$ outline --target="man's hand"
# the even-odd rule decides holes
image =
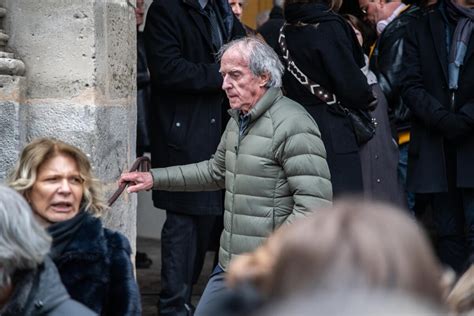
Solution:
[[[129,183],[127,190],[128,193],[139,192],[139,191],[148,190],[152,189],[153,185],[153,178],[151,172],[133,172],[127,173],[122,174],[119,180],[119,186],[125,183]]]

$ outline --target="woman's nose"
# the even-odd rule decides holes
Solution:
[[[71,192],[71,189],[69,181],[66,179],[65,179],[60,182],[59,192],[62,193],[67,193]]]

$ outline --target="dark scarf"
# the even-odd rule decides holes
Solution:
[[[243,114],[242,111],[239,115],[239,135],[242,136],[245,132],[250,122],[250,118],[251,118],[249,114]]]
[[[53,224],[47,228],[48,233],[52,236],[53,240],[50,255],[53,260],[62,255],[64,250],[74,237],[76,233],[79,229],[87,216],[87,211],[81,210],[76,216],[66,221],[60,222]]]
[[[351,38],[351,42],[354,53],[354,58],[361,69],[365,64],[364,56],[362,49],[358,43],[357,37],[346,20],[338,14],[328,8],[327,4],[320,2],[322,3],[295,3],[284,6],[284,15],[287,23],[291,25],[300,23],[309,24],[314,24],[328,22],[338,22],[349,38]]]
[[[449,85],[450,89],[455,90],[458,88],[458,84],[460,68],[463,64],[469,42],[474,25],[474,9],[462,7],[455,3],[455,0],[446,0],[446,11],[448,19],[455,22],[456,26],[450,45],[448,61],[448,65]]]

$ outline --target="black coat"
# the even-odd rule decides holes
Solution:
[[[393,130],[399,132],[409,130],[410,126],[410,111],[403,102],[401,95],[401,72],[405,64],[403,58],[403,48],[406,36],[414,22],[424,13],[419,7],[413,5],[401,13],[396,19],[389,23],[380,36],[372,57],[375,61],[375,69],[379,84],[387,100],[389,108],[390,120]]]
[[[141,310],[140,296],[134,275],[131,260],[131,249],[128,241],[122,234],[103,228],[101,221],[88,214],[86,218],[72,240],[58,257],[54,259],[63,283],[72,298],[82,303],[101,315],[141,315]]]
[[[219,65],[216,61],[216,50],[212,43],[208,21],[197,0],[154,0],[148,11],[145,29],[145,42],[152,83],[152,164],[154,168],[192,163],[209,159],[216,149],[222,132],[228,119],[226,97],[221,88],[222,78],[219,72]],[[193,192],[193,193],[153,191],[153,199],[156,207],[189,214],[202,215],[222,214],[223,208],[222,192]],[[238,35],[245,36],[245,31],[233,14],[226,0],[216,0],[221,18],[225,42]]]
[[[349,107],[366,109],[373,97],[365,76],[360,69],[365,63],[362,51],[356,41],[354,32],[343,18],[329,10],[327,6],[320,4],[293,4],[290,11],[290,5],[285,7],[285,17],[288,22],[293,24],[299,21],[314,25],[302,26],[288,26],[285,31],[288,49],[296,65],[311,79],[336,95],[343,105]],[[346,117],[330,113],[327,105],[311,93],[303,86],[287,70],[283,78],[283,85],[288,97],[303,105],[312,116],[318,124],[327,154],[327,160],[331,174],[334,197],[346,193],[361,193],[363,189],[359,150],[350,121]],[[281,56],[281,51],[279,47],[274,48]]]
[[[376,132],[372,139],[360,147],[360,151],[361,163],[364,187],[364,196],[371,199],[387,202],[406,209],[406,200],[401,185],[398,180],[398,175],[397,171],[399,156],[398,147],[391,134],[386,99],[378,84],[373,84],[372,87],[374,94],[377,98],[377,108],[371,113],[372,117],[376,118],[377,124]]]
[[[262,25],[257,31],[265,40],[271,47],[276,47],[279,35],[279,31],[282,26],[285,22],[283,14],[283,8],[276,6],[274,6],[271,11],[269,16],[269,20]]]
[[[447,52],[445,34],[445,23],[439,9],[424,16],[418,21],[407,39],[404,52],[405,62],[402,91],[404,101],[413,113],[413,117],[409,150],[408,173],[408,190],[419,193],[425,193],[446,192],[448,188],[448,172],[446,166],[446,145],[454,148],[456,163],[456,168],[451,175],[455,176],[457,187],[474,188],[474,55],[474,36],[471,37],[459,78],[459,87],[455,95],[454,109],[450,106],[451,94],[448,86],[447,65]],[[456,123],[450,128],[446,128],[443,119],[453,112],[464,119]],[[458,136],[452,139],[452,134],[457,132]]]
[[[143,33],[141,32],[137,32],[137,145],[137,156],[141,156],[145,152],[150,152],[151,141],[150,130],[150,98],[151,92],[150,81],[150,77],[147,64]]]

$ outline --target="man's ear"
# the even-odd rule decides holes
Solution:
[[[270,75],[267,73],[265,73],[260,76],[259,85],[259,87],[265,87],[269,81],[270,79]]]

